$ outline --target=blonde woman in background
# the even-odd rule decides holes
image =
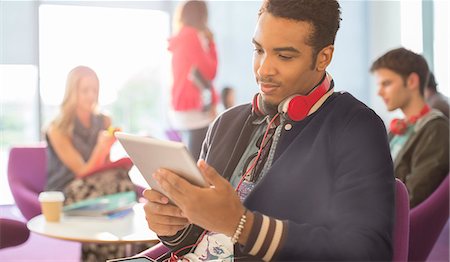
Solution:
[[[111,118],[97,111],[99,91],[99,80],[96,74],[91,68],[84,66],[78,66],[70,71],[67,78],[64,98],[60,108],[59,114],[49,126],[46,132],[46,138],[48,145],[47,157],[48,174],[46,190],[64,192],[66,199],[65,204],[69,204],[80,200],[98,197],[104,195],[134,190],[134,186],[129,177],[127,169],[119,168],[92,174],[95,169],[109,162],[109,154],[111,147],[115,141],[115,137],[107,130],[112,124]],[[82,244],[82,261],[104,261],[110,258],[125,256],[125,246],[92,244]]]

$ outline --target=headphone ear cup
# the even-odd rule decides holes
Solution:
[[[308,114],[311,107],[308,102],[308,101],[305,96],[301,96],[300,95],[293,97],[289,102],[287,112],[288,117],[293,121],[300,121],[304,119]]]
[[[257,115],[258,116],[265,116],[263,109],[262,103],[259,92],[254,97],[252,103],[252,109],[253,113]]]
[[[327,73],[322,81],[320,85],[313,89],[311,93],[305,96],[301,95],[294,95],[286,98],[279,104],[277,109],[275,108],[280,113],[286,114],[288,118],[293,121],[300,121],[307,117],[310,112],[311,108],[332,88],[333,84],[331,77]],[[268,114],[270,114],[271,108],[265,107],[260,93],[257,93],[254,97],[252,103],[252,112],[258,116],[265,116]]]
[[[330,89],[332,85],[332,80],[328,79],[328,75],[325,75],[320,85],[313,89],[311,93],[305,96],[301,95],[297,95],[287,99],[285,103],[289,103],[281,107],[288,107],[282,109],[292,121],[300,121],[306,118],[310,112],[312,108]]]
[[[402,119],[393,119],[390,124],[390,128],[389,128],[392,134],[397,135],[403,135],[406,131],[408,127],[408,124]]]

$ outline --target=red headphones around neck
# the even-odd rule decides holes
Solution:
[[[330,75],[327,73],[324,77],[320,84],[313,89],[309,94],[305,96],[301,95],[294,95],[287,98],[281,102],[278,106],[278,112],[286,114],[290,120],[297,122],[303,120],[307,116],[311,109],[333,86],[333,81]],[[254,96],[252,104],[252,110],[255,114],[259,116],[264,116],[269,114],[264,111],[263,102],[260,94],[259,93]]]
[[[416,123],[419,119],[425,115],[431,110],[429,106],[425,105],[419,113],[418,115],[412,116],[410,118],[406,119],[393,119],[390,124],[390,132],[395,135],[401,135],[405,134],[409,126]]]

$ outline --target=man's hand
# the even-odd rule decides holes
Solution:
[[[182,215],[186,217],[190,222],[210,231],[221,233],[230,236],[234,234],[240,219],[245,210],[237,194],[228,181],[219,175],[215,169],[208,165],[203,160],[199,160],[198,166],[205,179],[211,185],[208,189],[192,185],[187,181],[171,171],[164,169],[160,169],[153,175],[169,198],[173,200],[182,212]]]
[[[160,193],[154,190],[146,189],[143,193],[143,195],[148,201],[144,206],[146,217],[147,222],[150,229],[160,236],[170,236],[174,235],[189,224],[188,220],[182,215],[181,210],[177,207],[169,203],[169,199]]]

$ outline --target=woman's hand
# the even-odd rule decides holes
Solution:
[[[107,154],[108,154],[112,146],[116,140],[115,136],[106,130],[102,130],[104,131],[100,131],[97,138],[97,145],[101,150]]]

